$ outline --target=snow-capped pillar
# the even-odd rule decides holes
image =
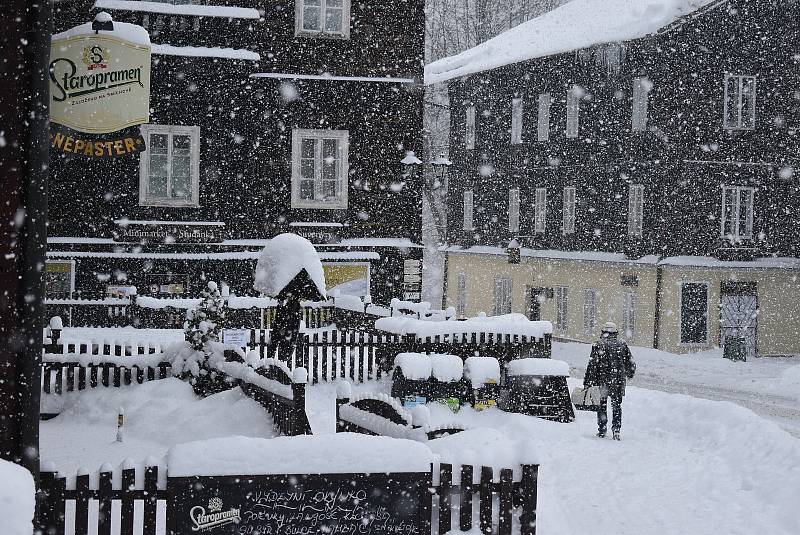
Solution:
[[[293,371],[292,380],[292,389],[295,413],[294,420],[295,424],[299,426],[299,422],[305,422],[306,418],[305,409],[306,411],[306,387],[308,380],[308,373],[305,367],[298,367]]]
[[[352,388],[349,382],[345,381],[337,383],[336,392],[336,432],[341,432],[340,425],[340,410],[342,406],[350,402],[352,395]]]

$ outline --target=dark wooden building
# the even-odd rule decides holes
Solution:
[[[448,233],[447,300],[462,311],[522,312],[551,319],[564,338],[592,339],[606,320],[619,321],[630,341],[681,352],[718,346],[731,336],[744,336],[752,354],[800,354],[797,338],[800,261],[800,188],[797,174],[800,95],[793,73],[797,69],[796,44],[800,39],[800,2],[769,0],[679,0],[663,3],[658,10],[632,12],[629,3],[612,0],[579,12],[569,3],[456,57],[442,60],[428,67],[428,82],[448,81],[452,109]]]
[[[227,283],[236,293],[252,293],[252,276],[258,251],[270,237],[287,231],[303,235],[316,245],[326,268],[329,286],[342,292],[369,295],[378,303],[396,297],[419,298],[421,266],[421,183],[417,171],[400,163],[409,151],[422,152],[422,71],[424,36],[424,0],[379,1],[243,0],[234,3],[221,0],[187,5],[129,0],[56,1],[56,32],[89,20],[99,11],[108,11],[115,21],[139,24],[149,31],[152,43],[151,122],[141,127],[148,149],[138,156],[91,160],[52,151],[48,278],[51,297],[98,297],[126,292],[125,286],[136,286],[141,294],[195,295],[208,278]]]

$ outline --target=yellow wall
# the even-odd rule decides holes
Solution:
[[[635,330],[632,344],[652,347],[654,336],[656,282],[656,266],[594,261],[563,260],[523,257],[519,265],[508,264],[506,255],[449,252],[447,263],[447,283],[446,306],[458,307],[458,273],[466,274],[466,316],[473,316],[481,312],[493,314],[494,278],[509,276],[512,280],[512,310],[521,314],[527,311],[526,291],[528,287],[568,287],[568,325],[565,331],[558,330],[556,324],[556,299],[545,299],[541,310],[541,318],[553,322],[555,337],[586,341],[596,340],[603,322],[613,321],[622,328],[622,295],[625,290],[637,293]],[[677,266],[663,266],[659,348],[672,352],[681,353],[709,349],[719,344],[719,319],[720,285],[724,281],[756,282],[759,302],[758,333],[758,354],[763,355],[800,354],[800,270],[782,269],[758,269],[704,268]],[[704,345],[680,345],[680,283],[685,281],[709,283],[709,330],[708,343]],[[583,309],[585,289],[595,289],[597,294],[595,333],[584,334]],[[620,279],[622,275],[638,275],[638,288],[622,287]]]
[[[800,354],[800,283],[797,270],[781,269],[732,269],[665,266],[663,271],[661,317],[662,332],[660,338],[660,349],[680,353],[710,348],[719,345],[720,316],[719,311],[721,283],[725,281],[756,282],[759,305],[757,332],[758,354],[763,355]],[[681,282],[707,282],[709,289],[709,329],[708,344],[686,346],[680,344],[680,286]]]
[[[514,312],[527,313],[527,287],[539,287],[554,288],[561,286],[568,287],[568,324],[566,330],[559,330],[556,325],[556,298],[546,299],[542,305],[541,318],[554,323],[554,336],[584,341],[595,340],[603,323],[613,321],[622,328],[622,304],[623,292],[632,291],[637,294],[635,328],[632,342],[638,345],[653,345],[653,335],[655,280],[655,267],[606,262],[544,259],[523,257],[519,265],[508,264],[506,256],[448,253],[448,265],[447,306],[457,306],[458,294],[458,273],[463,272],[467,277],[466,315],[471,316],[480,312],[493,313],[493,301],[494,281],[495,277],[512,277],[512,308]],[[587,288],[596,290],[595,331],[590,334],[584,333],[584,292]],[[622,275],[638,275],[639,287],[623,287],[620,280]]]

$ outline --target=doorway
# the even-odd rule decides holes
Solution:
[[[758,302],[756,282],[723,282],[721,287],[720,318],[720,343],[723,348],[728,337],[740,337],[744,339],[747,358],[756,357],[758,348],[757,343]]]

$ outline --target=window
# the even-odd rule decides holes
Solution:
[[[708,339],[708,284],[691,282],[681,284],[681,297],[680,340],[681,344],[706,344]]]
[[[752,239],[753,235],[753,216],[754,188],[748,187],[723,187],[722,212],[722,224],[721,233],[723,238],[736,241],[744,239]]]
[[[566,331],[568,327],[568,287],[561,286],[556,288],[556,329],[562,332]]]
[[[537,138],[540,142],[549,140],[550,127],[551,99],[550,93],[544,93],[539,95],[538,102],[538,113]]]
[[[728,129],[754,129],[756,120],[756,76],[725,75],[724,127]]]
[[[296,0],[295,29],[296,34],[349,38],[350,30],[350,0]]]
[[[140,205],[160,206],[199,206],[199,127],[188,126],[146,125],[141,127],[143,136],[146,140],[146,150],[142,153],[140,161],[140,184],[139,201]]]
[[[636,293],[631,291],[623,292],[622,315],[622,328],[621,333],[624,339],[630,343],[634,342],[636,313]]]
[[[48,299],[67,299],[72,298],[75,285],[75,262],[71,260],[66,260],[62,261],[46,261],[44,277],[45,283],[45,294]]]
[[[571,234],[575,232],[576,216],[576,188],[571,186],[564,188],[563,199],[563,217],[562,230],[563,234]]]
[[[577,138],[579,129],[580,89],[576,84],[567,92],[567,115],[566,134],[568,138]]]
[[[462,272],[458,274],[457,285],[457,308],[456,312],[458,317],[465,317],[466,313],[466,298],[467,294],[466,290],[467,288],[466,274]]]
[[[632,130],[636,132],[645,131],[647,126],[649,101],[649,93],[652,88],[652,83],[646,78],[640,77],[634,79],[633,84]]]
[[[583,328],[586,335],[594,335],[596,324],[596,316],[597,294],[595,289],[586,289],[584,292]]]
[[[476,111],[474,106],[471,106],[466,109],[466,120],[465,143],[465,148],[472,151],[475,147],[476,131]]]
[[[292,208],[339,209],[346,209],[348,205],[348,130],[308,130],[294,129],[292,135]]]
[[[546,229],[546,188],[536,188],[535,191],[534,216],[534,233],[544,233]]]
[[[515,233],[520,231],[520,189],[511,189],[509,192],[509,232]]]
[[[522,142],[523,114],[524,106],[522,98],[514,98],[512,101],[512,110],[511,133],[511,144],[521,144]]]
[[[474,222],[473,218],[474,214],[474,195],[472,190],[466,190],[463,194],[463,230],[474,230]]]
[[[494,281],[494,289],[493,310],[495,316],[507,314],[510,314],[512,310],[512,279],[508,278],[496,278]]]
[[[629,188],[628,226],[628,236],[633,237],[641,237],[643,234],[643,218],[644,196],[644,185],[632,184]]]

